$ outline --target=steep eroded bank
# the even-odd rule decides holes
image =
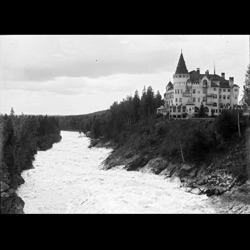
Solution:
[[[8,116],[0,116],[0,165],[1,209],[1,214],[23,214],[24,202],[16,193],[17,190],[20,185],[24,184],[24,180],[21,175],[22,171],[33,168],[32,162],[34,161],[37,151],[44,151],[50,149],[54,143],[59,142],[61,139],[60,131],[58,127],[58,124],[54,118],[43,116],[27,116],[23,115],[19,116],[12,115]]]
[[[250,213],[250,184],[247,180],[247,160],[249,156],[248,135],[246,131],[244,139],[236,137],[227,142],[227,146],[221,151],[209,153],[204,161],[197,163],[187,162],[183,163],[180,159],[170,159],[160,156],[155,157],[154,152],[149,150],[146,154],[133,149],[125,144],[119,147],[112,143],[104,143],[95,141],[95,147],[113,147],[114,150],[104,162],[106,170],[122,165],[127,171],[139,171],[162,175],[168,178],[176,178],[180,179],[181,185],[188,192],[196,194],[205,194],[211,198],[215,208],[218,213]]]

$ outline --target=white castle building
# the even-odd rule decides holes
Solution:
[[[164,107],[160,107],[157,111],[165,114],[169,114],[169,117],[175,118],[188,117],[194,117],[199,111],[202,103],[208,116],[215,115],[215,116],[219,115],[224,108],[232,108],[238,105],[239,87],[238,85],[234,84],[234,78],[229,76],[229,80],[226,80],[225,73],[221,73],[221,76],[215,74],[210,74],[208,70],[203,74],[201,74],[199,69],[188,72],[182,52],[175,73],[173,76],[173,84],[170,80],[166,87],[166,92],[164,95]]]

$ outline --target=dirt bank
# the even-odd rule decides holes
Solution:
[[[241,173],[242,169],[246,168],[246,158],[250,156],[247,153],[249,149],[249,140],[243,140],[229,146],[227,152],[222,154],[218,153],[213,155],[213,161],[208,165],[205,163],[201,164],[191,163],[185,163],[167,159],[163,157],[154,157],[152,152],[143,155],[131,149],[126,147],[126,145],[118,148],[112,143],[104,143],[100,140],[95,142],[95,147],[112,147],[113,151],[104,162],[105,169],[109,169],[121,165],[128,171],[139,171],[161,175],[167,178],[179,178],[181,187],[185,189],[185,191],[195,194],[205,194],[210,197],[213,204],[218,213],[250,213],[250,184],[245,175]],[[239,172],[234,170],[239,168]]]

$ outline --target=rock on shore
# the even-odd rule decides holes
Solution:
[[[151,158],[151,155],[140,155],[129,149],[124,148],[120,148],[113,151],[108,158],[104,161],[105,169],[109,169],[115,167],[123,165],[126,170],[133,171],[140,171],[146,173],[158,174],[167,178],[179,178],[181,187],[185,188],[186,191],[195,194],[205,194],[210,197],[212,201],[216,204],[217,211],[220,213],[250,213],[250,184],[243,178],[239,175],[236,175],[229,172],[227,167],[231,164],[235,164],[235,161],[239,160],[239,153],[235,152],[233,156],[228,156],[224,162],[223,161],[217,164],[213,163],[208,166],[205,163],[200,166],[195,164],[180,163],[169,161],[161,157]],[[221,163],[221,168],[217,166]],[[242,149],[238,148],[239,152]]]
[[[1,213],[4,214],[24,214],[23,209],[24,205],[24,201],[19,197],[16,195],[16,191],[7,184],[1,181],[0,180],[1,191],[0,196],[1,194]]]
[[[14,177],[13,177],[15,180],[14,185],[13,183],[11,187],[9,174],[8,171],[8,167],[4,164],[6,163],[1,163],[1,167],[0,171],[1,175],[0,185],[1,205],[1,214],[24,214],[24,213],[23,209],[25,204],[23,200],[19,197],[17,196],[16,191],[19,185],[23,184],[24,183],[24,179],[22,178],[21,173],[15,173]],[[50,135],[39,138],[38,149],[36,150],[40,150],[44,151],[49,149],[52,148],[53,144],[58,142],[62,139],[61,135],[55,134],[51,135]],[[27,170],[33,167],[32,164],[31,166],[27,166]]]

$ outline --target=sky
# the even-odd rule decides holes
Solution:
[[[9,114],[12,106],[16,114],[70,115],[85,114],[107,109],[116,101],[120,102],[129,95],[133,95],[137,89],[141,95],[144,86],[151,86],[156,94],[158,89],[163,97],[166,85],[173,77],[182,50],[188,71],[200,69],[201,73],[205,73],[205,71],[214,72],[214,63],[217,75],[225,72],[226,79],[234,77],[235,84],[239,85],[242,92],[246,70],[249,63],[249,35],[244,35],[0,35],[0,113]]]

